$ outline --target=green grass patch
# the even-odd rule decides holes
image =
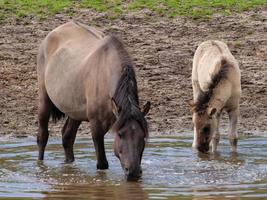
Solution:
[[[87,8],[92,9],[100,13],[106,13],[113,18],[119,17],[119,16],[133,11],[137,11],[143,9],[148,9],[161,16],[174,17],[178,15],[186,16],[192,18],[206,18],[211,16],[215,13],[221,13],[227,15],[236,12],[240,12],[262,6],[267,6],[267,0],[134,0],[130,1],[114,0],[81,0],[77,1],[65,0],[0,0],[0,21],[10,16],[15,16],[19,17],[30,16],[38,17],[42,18],[53,15],[57,13],[71,12],[72,7],[77,9],[82,8]]]
[[[1,17],[1,15],[5,17],[14,16],[14,15],[20,17],[28,16],[45,17],[51,15],[53,15],[57,13],[62,12],[66,9],[70,8],[72,6],[73,2],[74,1],[68,0],[62,0],[58,1],[50,0],[0,0],[0,11],[1,9],[0,15]]]
[[[122,14],[123,13],[122,6],[121,6],[123,1],[119,0],[85,0],[81,0],[79,4],[76,4],[77,7],[84,8],[89,8],[101,13],[107,13],[110,18],[116,18]]]
[[[178,15],[187,16],[192,18],[196,18],[209,17],[216,13],[230,14],[236,12],[240,12],[251,9],[255,8],[255,7],[267,5],[267,0],[156,0],[148,2],[154,2],[149,4],[150,6],[149,8],[161,14],[161,13],[165,15],[170,17],[174,17]],[[134,2],[140,2],[140,6],[142,1],[143,0],[135,0]]]

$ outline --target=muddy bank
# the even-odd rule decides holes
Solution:
[[[267,60],[267,9],[262,9],[229,16],[215,16],[209,21],[195,21],[182,17],[178,17],[174,19],[162,18],[155,16],[150,11],[145,11],[129,14],[119,19],[109,21],[106,16],[87,10],[81,10],[73,17],[60,14],[42,21],[29,17],[22,19],[9,18],[0,28],[0,134],[7,134],[22,135],[36,134],[37,128],[37,98],[36,55],[38,46],[47,33],[59,25],[71,19],[78,20],[86,24],[95,26],[108,33],[113,33],[122,38],[133,58],[136,66],[141,102],[148,100],[152,101],[152,108],[148,116],[149,123],[152,134],[177,134],[181,132],[192,131],[191,112],[185,101],[192,98],[191,77],[191,69],[193,54],[198,44],[207,39],[217,39],[225,41],[240,64],[242,79],[241,117],[239,128],[241,134],[261,133],[266,132],[267,128],[267,87],[267,72],[266,68]],[[227,132],[227,116],[223,115],[222,132]],[[80,133],[89,133],[88,124],[84,123],[81,127]],[[61,123],[52,126],[52,133],[57,133]]]

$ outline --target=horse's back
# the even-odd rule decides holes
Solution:
[[[38,57],[44,59],[43,63],[39,62],[37,71],[38,73],[39,85],[45,87],[47,94],[52,101],[61,111],[74,117],[79,116],[78,119],[86,119],[86,97],[85,91],[86,87],[84,77],[83,64],[86,57],[94,52],[101,40],[103,40],[103,35],[100,31],[96,31],[95,29],[72,22],[67,23],[62,25],[51,31],[41,44]]]
[[[79,57],[83,57],[83,55],[78,53],[80,53],[85,52],[85,48],[88,51],[92,49],[93,46],[97,44],[98,41],[102,39],[103,35],[98,31],[92,28],[88,27],[87,28],[75,23],[76,22],[68,22],[56,28],[47,35],[47,36],[44,40],[41,45],[41,47],[46,55],[46,60],[48,60],[58,51],[65,48],[73,50],[72,51],[72,56]],[[80,49],[80,51],[76,51]]]

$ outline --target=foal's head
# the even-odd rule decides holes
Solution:
[[[217,109],[215,108],[207,107],[202,110],[198,110],[196,107],[196,103],[195,105],[192,101],[188,102],[192,109],[193,113],[193,117],[194,131],[196,134],[196,146],[197,150],[204,153],[209,151],[209,148],[212,137],[215,135],[217,126],[217,122],[216,115]]]
[[[115,155],[120,159],[121,165],[124,170],[125,174],[127,180],[135,180],[140,177],[142,172],[141,167],[141,162],[143,151],[145,147],[146,141],[148,137],[147,123],[144,117],[148,112],[150,108],[150,102],[147,102],[142,113],[138,108],[139,113],[137,117],[132,117],[123,119],[121,118],[126,117],[122,115],[126,115],[129,113],[121,113],[115,103],[113,103],[113,113],[117,118],[117,122],[115,125],[115,132],[116,132],[114,144],[114,149]]]

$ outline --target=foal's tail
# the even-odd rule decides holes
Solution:
[[[52,103],[51,114],[52,119],[54,123],[55,123],[61,119],[65,117],[65,114],[62,112]]]

